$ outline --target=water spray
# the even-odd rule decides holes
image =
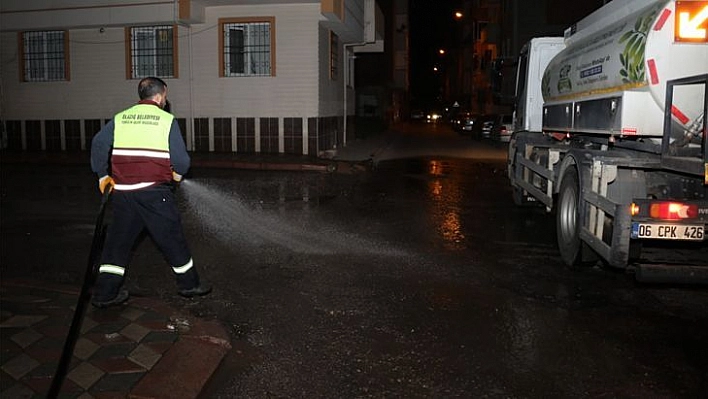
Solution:
[[[213,235],[224,244],[231,247],[236,243],[259,248],[268,245],[274,245],[283,247],[293,252],[316,255],[327,255],[347,253],[362,253],[401,256],[403,252],[378,243],[371,242],[356,235],[340,231],[334,225],[324,223],[313,228],[300,221],[288,220],[283,214],[276,214],[250,207],[238,194],[225,191],[222,186],[210,185],[206,182],[185,179],[182,183],[187,204],[201,224],[205,232]]]

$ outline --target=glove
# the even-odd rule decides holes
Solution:
[[[172,177],[173,181],[179,183],[182,181],[183,177],[183,176],[179,174],[174,171],[172,171]]]
[[[107,175],[102,177],[99,180],[99,189],[102,195],[103,194],[104,194],[106,189],[108,189],[110,193],[112,191],[115,184],[115,183],[111,176]]]

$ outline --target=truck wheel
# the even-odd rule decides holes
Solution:
[[[592,250],[583,243],[580,239],[581,220],[580,213],[580,192],[578,170],[574,167],[569,167],[564,173],[559,193],[557,210],[556,215],[556,221],[557,241],[562,260],[570,266],[577,266],[588,263],[594,258],[589,254]]]

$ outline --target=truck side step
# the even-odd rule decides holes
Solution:
[[[708,285],[708,267],[675,265],[657,264],[641,264],[636,266],[635,275],[635,279],[640,282],[647,283],[664,283],[687,284],[695,284]]]

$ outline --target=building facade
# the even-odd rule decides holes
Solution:
[[[117,112],[137,101],[137,82],[144,76],[159,76],[167,82],[172,110],[180,124],[190,151],[284,153],[318,155],[345,143],[353,120],[355,94],[351,78],[354,68],[353,49],[375,51],[382,46],[382,33],[376,31],[376,0],[202,0],[143,0],[45,1],[3,0],[0,6],[0,116],[3,128],[3,149],[27,151],[57,151],[88,150],[93,135]]]

